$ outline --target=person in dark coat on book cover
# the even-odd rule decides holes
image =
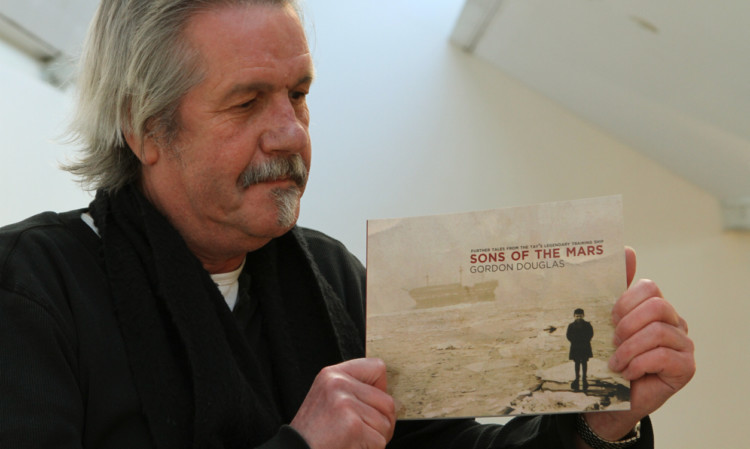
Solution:
[[[308,97],[315,71],[297,4],[292,0],[102,0],[90,30],[78,76],[79,102],[71,133],[81,145],[81,157],[66,167],[98,195],[88,208],[62,213],[45,213],[0,229],[0,445],[10,448],[119,449],[250,449],[401,449],[654,447],[649,416],[691,379],[696,366],[686,324],[652,281],[634,281],[635,254],[625,249],[628,288],[612,308],[619,346],[609,366],[632,382],[631,411],[518,417],[505,425],[483,425],[472,419],[397,422],[395,400],[387,393],[385,361],[364,357],[365,269],[343,245],[322,233],[295,226],[311,163]],[[367,58],[367,48],[353,58]]]
[[[591,343],[594,334],[592,325],[584,319],[584,310],[578,307],[574,312],[574,321],[568,325],[567,329],[566,336],[570,343],[569,359],[574,361],[574,365],[575,379],[571,386],[576,392],[579,388],[579,381],[582,380],[582,386],[584,391],[588,389],[587,374],[587,367],[588,361],[593,355]]]

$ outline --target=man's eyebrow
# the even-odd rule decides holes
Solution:
[[[220,102],[224,103],[229,101],[236,96],[248,93],[260,91],[267,91],[272,89],[272,84],[265,82],[253,82],[249,83],[245,83],[237,84],[233,85],[231,89],[222,97]]]
[[[311,72],[304,76],[299,79],[295,86],[298,86],[304,84],[311,84],[314,79],[314,74]]]
[[[273,89],[273,84],[268,82],[252,82],[248,83],[235,84],[222,98],[221,103],[229,102],[234,97],[243,94],[255,92],[269,91]],[[312,73],[309,73],[300,78],[293,86],[298,86],[311,83],[314,77]]]

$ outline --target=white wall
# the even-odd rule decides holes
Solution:
[[[41,81],[41,67],[0,40],[0,193],[0,225],[16,221],[44,210],[65,210],[85,206],[90,200],[88,194],[83,193],[67,173],[58,169],[58,164],[63,161],[71,151],[55,143],[64,130],[65,121],[69,113],[71,96]]]
[[[303,202],[302,224],[321,229],[342,240],[364,261],[366,219],[465,211],[619,193],[625,197],[626,241],[639,251],[639,276],[653,278],[688,321],[697,347],[698,373],[691,384],[654,415],[658,448],[746,447],[743,425],[750,393],[744,386],[745,375],[750,372],[750,357],[745,346],[750,340],[750,306],[746,300],[750,285],[750,234],[722,232],[717,200],[540,96],[446,43],[461,6],[461,0],[361,0],[346,3],[337,0],[307,0],[307,15],[315,29],[311,41],[319,75],[310,98],[314,147],[312,178]],[[70,150],[47,143],[61,128],[68,102],[67,97],[17,72],[32,73],[27,67],[10,74],[4,53],[0,52],[0,189],[0,222],[5,223],[43,209],[65,210],[88,202],[65,173],[57,175],[52,166]]]

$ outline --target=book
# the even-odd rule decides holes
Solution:
[[[396,399],[398,419],[499,416],[630,409],[630,383],[608,368],[608,361],[614,350],[611,308],[626,288],[622,203],[621,195],[483,211],[435,216],[367,220],[367,305],[366,354],[386,361],[389,393]]]

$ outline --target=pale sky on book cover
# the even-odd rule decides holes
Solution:
[[[582,282],[586,283],[588,293],[605,295],[625,291],[622,216],[622,200],[620,196],[606,197],[460,214],[375,220],[368,221],[368,250],[367,254],[368,276],[368,315],[394,312],[414,308],[415,302],[408,293],[415,288],[458,283],[467,287],[480,283],[496,280],[503,295],[502,301],[544,301],[550,299],[566,300],[565,295],[575,296]],[[589,276],[591,264],[600,265],[599,270],[616,271],[619,275],[608,275],[593,279]],[[504,260],[498,261],[501,253]]]

